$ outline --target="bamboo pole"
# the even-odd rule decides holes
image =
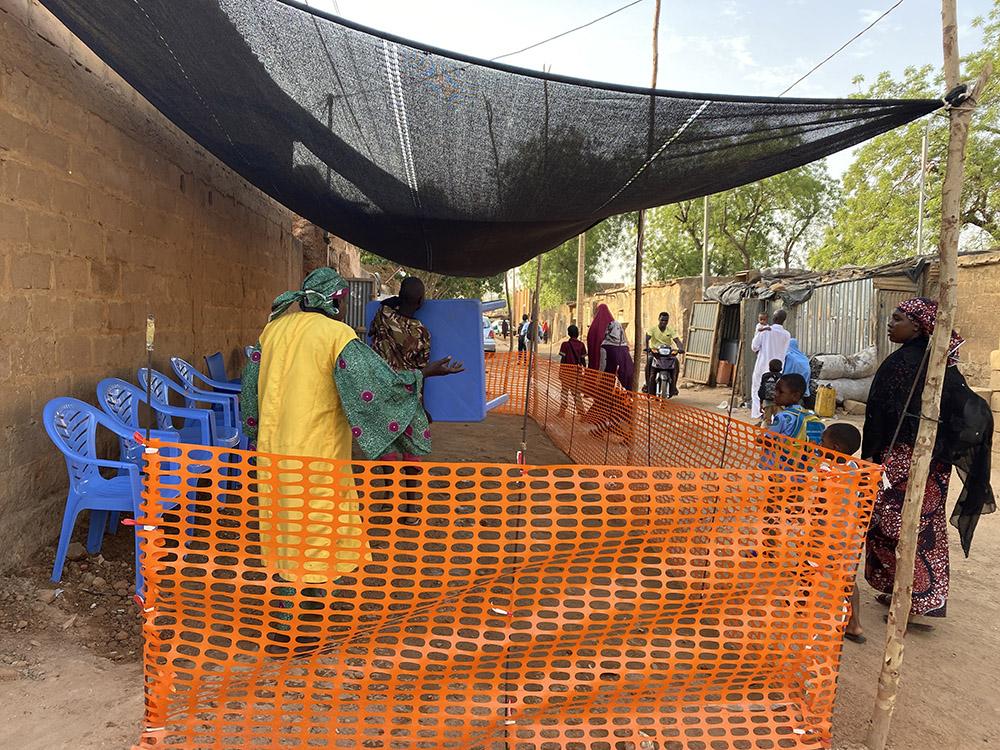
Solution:
[[[939,289],[936,325],[931,341],[921,405],[921,418],[912,458],[902,516],[900,535],[896,556],[896,575],[888,619],[885,650],[867,746],[872,750],[885,750],[893,713],[896,705],[904,650],[904,639],[911,607],[917,537],[922,506],[936,435],[950,336],[954,321],[957,296],[957,256],[965,148],[974,100],[990,73],[988,65],[967,99],[951,109],[947,166],[942,189],[942,219],[939,249]],[[958,85],[959,71],[956,0],[942,0],[942,17],[945,84],[950,92]]]
[[[632,389],[638,393],[641,375],[644,371],[641,360],[644,343],[642,317],[644,237],[645,210],[640,210],[638,216],[638,226],[636,256],[635,287],[634,342],[634,371]],[[658,74],[658,32],[661,4],[661,0],[656,0],[655,4],[652,34],[652,88],[656,89]]]

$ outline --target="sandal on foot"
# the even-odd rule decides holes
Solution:
[[[863,634],[856,634],[845,632],[844,638],[858,644],[863,644],[867,642],[867,637]]]

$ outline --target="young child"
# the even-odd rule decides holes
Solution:
[[[823,431],[823,423],[815,414],[800,405],[806,389],[806,382],[803,376],[796,373],[782,375],[775,384],[774,404],[780,411],[774,417],[768,431],[815,443],[820,443]]]
[[[774,417],[778,410],[774,402],[775,387],[782,374],[782,361],[777,359],[772,359],[769,363],[769,371],[765,372],[761,377],[758,393],[763,412],[762,425],[770,425]]]
[[[845,457],[838,457],[838,462],[852,468],[858,468],[858,464],[846,458],[856,453],[860,447],[862,440],[861,434],[857,428],[848,423],[836,423],[827,427],[822,436],[821,445],[825,448],[844,454]],[[855,643],[862,644],[866,641],[860,621],[860,595],[856,582],[850,598],[850,615],[845,631],[845,637]]]
[[[579,386],[582,375],[582,368],[586,367],[587,357],[586,347],[579,339],[579,328],[575,325],[570,325],[567,329],[568,339],[561,344],[559,352],[560,364],[559,374],[561,389],[559,416],[563,416],[566,412],[570,394],[572,393],[577,413],[582,415],[584,406]],[[573,367],[563,367],[565,365]]]

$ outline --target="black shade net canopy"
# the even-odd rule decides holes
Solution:
[[[523,263],[612,215],[716,193],[812,162],[940,108],[940,100],[786,99],[682,93],[603,84],[525,70],[447,52],[362,27],[287,0],[41,0],[44,5],[171,121],[232,169],[289,209],[356,245],[404,265],[449,275],[488,276]]]

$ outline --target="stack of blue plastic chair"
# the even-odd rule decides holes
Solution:
[[[210,379],[185,360],[178,357],[171,357],[171,366],[179,381],[181,387],[186,395],[186,405],[193,407],[197,401],[213,404],[213,410],[223,425],[236,428],[239,437],[239,447],[246,449],[247,441],[242,432],[242,423],[239,407],[239,387]],[[203,388],[199,383],[209,386],[209,389]]]
[[[233,424],[233,419],[239,420],[238,406],[232,405],[236,397],[230,394],[197,393],[182,387],[160,372],[142,367],[138,372],[139,383],[144,388],[149,386],[152,398],[162,405],[169,406],[169,394],[173,392],[181,397],[191,414],[185,416],[185,423],[179,430],[181,442],[231,448],[240,446],[244,439],[238,421]],[[165,425],[169,415],[164,411],[158,411],[157,416],[159,426]],[[200,408],[200,404],[208,405],[209,409]],[[206,421],[208,435],[206,440]],[[210,411],[214,407],[219,411]]]

